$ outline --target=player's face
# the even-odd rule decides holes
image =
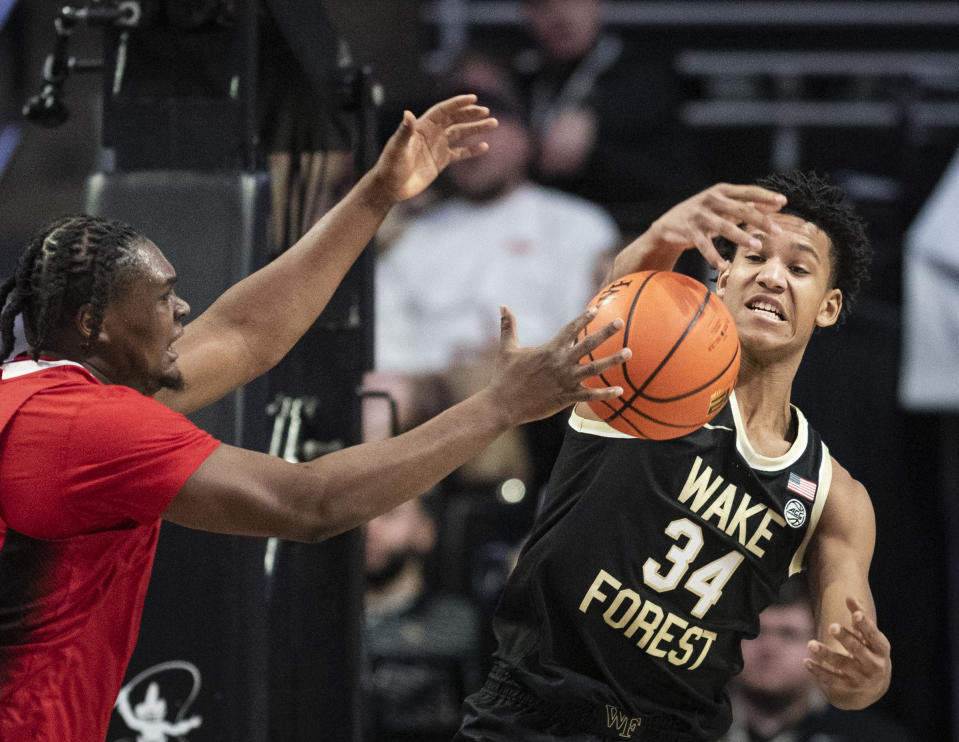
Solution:
[[[189,305],[175,294],[176,272],[154,243],[144,240],[132,248],[139,268],[123,281],[119,296],[113,298],[104,313],[101,334],[90,362],[113,383],[125,384],[145,394],[153,394],[163,388],[182,389],[183,379],[177,364],[177,354],[172,345],[183,333],[183,320],[189,313]]]
[[[795,698],[802,693],[806,693],[814,682],[813,677],[804,669],[803,660],[808,654],[807,645],[814,633],[813,618],[808,608],[801,604],[785,606],[770,606],[760,615],[760,633],[756,639],[741,642],[744,667],[738,681],[745,692],[767,698],[771,703]]]
[[[831,242],[826,234],[814,224],[792,215],[778,214],[772,217],[783,231],[769,234],[757,229],[747,230],[763,244],[758,248],[739,246],[730,267],[718,277],[717,292],[733,316],[745,351],[776,351],[786,354],[802,353],[815,328],[835,324],[842,304],[842,293],[831,285]]]

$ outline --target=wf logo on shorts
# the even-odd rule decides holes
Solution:
[[[607,719],[607,728],[616,729],[620,738],[630,739],[636,730],[642,723],[642,717],[629,717],[618,708],[608,704],[606,705]]]

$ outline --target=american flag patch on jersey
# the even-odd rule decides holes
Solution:
[[[817,483],[799,476],[791,471],[787,485],[787,489],[810,501],[814,500],[817,487]]]

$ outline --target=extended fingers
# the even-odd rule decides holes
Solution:
[[[562,354],[571,365],[567,371],[570,384],[568,391],[568,401],[573,402],[595,400],[615,397],[622,394],[622,388],[617,386],[595,389],[582,386],[581,382],[586,378],[597,375],[611,367],[625,362],[631,355],[631,349],[623,348],[611,355],[584,363],[578,363],[583,357],[588,355],[610,337],[621,330],[624,325],[623,319],[617,318],[579,340],[577,338],[595,316],[597,310],[591,307],[566,325],[554,338],[550,343],[555,348],[561,349]]]
[[[807,669],[822,680],[828,681],[840,678],[848,680],[854,675],[861,675],[863,668],[853,653],[841,652],[820,642],[814,640],[809,643],[809,649],[812,656],[805,659],[804,664]]]
[[[446,135],[451,161],[457,161],[469,158],[488,151],[490,145],[484,140],[478,140],[474,138],[482,135],[498,125],[498,121],[494,118],[485,117],[480,120],[467,123],[453,125],[447,128]],[[456,143],[465,140],[467,140],[465,144],[457,145]],[[473,140],[469,141],[472,136]]]
[[[888,657],[891,649],[889,640],[879,629],[875,622],[861,610],[853,615],[853,623],[856,630],[860,635],[865,646],[867,646],[870,650],[883,657]]]
[[[412,138],[416,123],[416,117],[410,110],[404,110],[401,121],[391,138],[398,146],[403,147]]]
[[[631,358],[633,352],[628,348],[624,348],[614,353],[604,357],[580,364],[576,370],[576,375],[579,380],[598,375],[604,371],[614,366],[622,364]]]
[[[456,95],[436,103],[424,112],[422,118],[429,118],[445,125],[453,123],[456,113],[461,110],[473,106],[479,100],[475,94],[463,94]]]
[[[518,340],[515,317],[507,306],[500,306],[500,347],[501,351],[515,349],[518,344]]]
[[[575,342],[580,333],[596,315],[597,311],[596,307],[590,307],[578,316],[566,324],[553,339],[554,342],[558,342],[564,346],[572,346]],[[609,333],[607,337],[614,333]]]
[[[495,127],[498,120],[490,116],[490,109],[482,105],[470,105],[461,109],[454,114],[447,125],[447,135],[460,137],[478,133],[485,129]]]
[[[447,127],[445,132],[448,140],[451,142],[456,142],[461,141],[470,137],[485,135],[489,130],[498,126],[498,119],[488,116],[488,109],[481,109],[487,113],[474,120],[453,124]]]
[[[620,318],[616,318],[602,327],[586,335],[581,339],[577,341],[579,334],[585,327],[596,312],[595,308],[590,308],[589,310],[572,322],[567,325],[557,338],[566,338],[565,344],[571,346],[576,357],[581,358],[594,350],[611,336],[623,329],[624,321]]]
[[[786,197],[774,191],[753,185],[737,185],[722,183],[709,190],[723,198],[729,203],[747,204],[758,211],[764,213],[769,213],[780,210],[786,203]]]
[[[846,598],[846,605],[851,614],[852,630],[843,629],[842,635],[850,642],[855,641],[876,654],[884,657],[890,654],[890,644],[887,637],[881,632],[875,622],[863,609],[860,603],[855,598]],[[840,640],[847,649],[852,651],[845,641]]]
[[[846,605],[852,619],[849,626],[831,622],[827,630],[834,642],[831,647],[817,640],[812,640],[807,644],[811,655],[804,659],[804,666],[814,677],[831,702],[841,708],[860,708],[880,697],[888,689],[891,671],[889,642],[857,600],[847,597]]]
[[[830,664],[819,660],[807,657],[803,660],[803,664],[807,671],[817,678],[821,684],[827,685],[846,678],[846,674]]]
[[[748,244],[750,236],[739,228],[739,224],[748,224],[768,232],[777,232],[781,230],[769,215],[778,211],[786,204],[785,196],[757,186],[744,186],[720,184],[702,193],[704,206],[712,213],[722,218],[724,229],[716,228],[717,232],[739,244]]]
[[[829,626],[829,634],[838,641],[841,649],[833,648],[815,640],[809,641],[809,649],[819,667],[838,673],[843,673],[853,668],[863,671],[888,656],[888,640],[876,628],[874,633],[865,622],[867,618],[858,610],[853,618],[853,629],[836,623]]]
[[[471,93],[452,97],[433,105],[421,116],[421,120],[432,122],[446,130],[459,125],[472,123],[489,117],[489,108],[477,103],[477,97]]]
[[[626,362],[632,355],[631,348],[625,347],[609,355],[580,364],[574,369],[573,378],[579,383],[588,378],[599,375],[608,369]],[[587,335],[571,347],[572,354],[578,361],[590,354],[607,339],[621,330],[624,324],[622,319],[616,318],[598,330]],[[607,387],[598,389],[580,386],[573,395],[574,401],[585,401],[610,398],[620,396],[624,390],[618,386]]]

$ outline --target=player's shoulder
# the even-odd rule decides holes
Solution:
[[[20,389],[31,395],[25,404],[29,406],[39,406],[46,402],[61,404],[99,398],[115,394],[110,386],[104,384],[95,378],[89,370],[77,363],[68,361],[38,362],[31,360],[18,360],[3,365],[0,389],[9,390]],[[128,392],[137,393],[130,389],[126,388]]]
[[[832,472],[829,495],[823,515],[824,522],[845,525],[854,529],[873,523],[875,518],[873,506],[867,488],[833,457],[831,457]]]
[[[832,493],[838,493],[846,497],[855,498],[864,498],[868,500],[869,496],[865,487],[859,480],[855,479],[849,471],[839,463],[835,457],[830,455],[832,474],[832,480],[830,488]]]
[[[125,412],[125,416],[142,420],[153,412],[157,414],[173,414],[160,403],[130,387],[119,384],[104,384],[93,376],[90,371],[78,364],[65,364],[42,369],[16,376],[4,377],[4,384],[22,383],[34,387],[34,392],[21,408],[28,413],[42,413],[49,408],[62,418],[80,416],[91,419],[100,419],[112,426],[118,425],[118,412]]]

